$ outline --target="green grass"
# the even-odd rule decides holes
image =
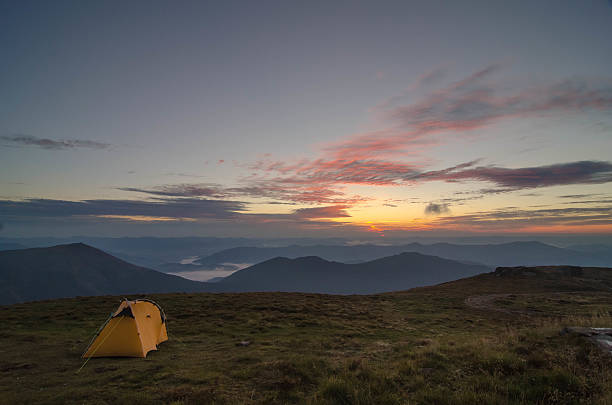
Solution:
[[[151,296],[166,310],[170,340],[145,359],[113,358],[94,358],[77,374],[83,362],[80,356],[93,333],[119,303],[119,297],[92,297],[41,302],[0,307],[0,403],[13,404],[285,404],[453,404],[612,403],[612,358],[582,338],[558,333],[565,326],[612,326],[612,292],[584,291],[579,294],[555,294],[569,289],[565,285],[548,282],[535,286],[533,280],[495,280],[488,276],[430,288],[417,289],[407,292],[369,296],[334,296],[296,293],[182,294]],[[499,292],[517,294],[493,302],[494,306],[532,310],[528,316],[473,309],[463,304],[466,296]],[[252,342],[247,346],[236,346],[243,339]]]
[[[540,312],[544,315],[549,316],[566,316],[569,314],[576,316],[587,316],[609,315],[608,311],[612,311],[612,294],[604,292],[600,294],[593,293],[586,295],[582,293],[532,294],[523,295],[519,294],[515,294],[493,301],[498,307],[517,311],[522,311],[530,313],[536,313]]]

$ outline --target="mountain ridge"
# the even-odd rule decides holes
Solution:
[[[36,248],[4,251],[0,252],[0,304],[46,299],[90,295],[99,295],[133,293],[192,292],[205,290],[205,284],[134,265],[117,258],[105,252],[82,243],[75,243],[45,248]]]
[[[190,265],[172,265],[173,271],[188,271],[199,268],[212,268],[230,263],[258,263],[277,256],[293,258],[314,255],[329,260],[339,261],[345,263],[355,263],[368,261],[408,251],[476,264],[483,264],[491,267],[527,265],[527,266],[548,265],[612,266],[612,249],[593,252],[578,251],[554,246],[536,241],[517,241],[498,244],[454,244],[445,242],[430,244],[413,243],[401,245],[320,245],[304,246],[294,245],[283,247],[264,247],[246,246],[227,249],[202,257]]]
[[[224,287],[233,286],[243,292],[241,285],[249,284],[249,291],[262,291],[311,292],[337,294],[369,294],[401,290],[441,283],[491,271],[487,266],[468,264],[413,252],[406,252],[363,263],[350,264],[326,260],[315,256],[296,258],[274,258],[236,272],[217,283]]]

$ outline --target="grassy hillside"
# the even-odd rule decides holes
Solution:
[[[0,403],[15,404],[46,403],[137,404],[162,403],[185,404],[275,404],[279,403],[372,404],[429,403],[433,404],[576,403],[612,403],[612,358],[578,336],[558,334],[565,325],[612,326],[612,270],[588,270],[520,269],[483,275],[438,286],[404,292],[367,296],[337,296],[291,293],[201,294],[172,294],[151,296],[166,309],[170,339],[145,359],[93,359],[78,373],[83,361],[79,357],[93,333],[119,303],[119,297],[93,297],[21,304],[0,308]],[[242,340],[251,342],[246,346],[238,345]]]

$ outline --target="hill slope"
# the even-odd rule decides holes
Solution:
[[[26,301],[75,296],[139,293],[182,292],[187,291],[203,291],[205,284],[162,273],[130,264],[85,244],[78,243],[51,247],[4,251],[0,252],[0,305]]]
[[[294,259],[282,258],[275,258],[237,272],[216,283],[226,291],[291,291],[326,293],[355,294],[368,294],[380,292],[401,290],[440,283],[491,271],[487,266],[467,264],[432,256],[428,256],[417,253],[403,253],[398,255],[388,257],[364,263],[350,264],[327,261],[318,257],[306,257]]]

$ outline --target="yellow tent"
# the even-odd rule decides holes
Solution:
[[[131,301],[125,299],[101,328],[88,347],[82,357],[86,358],[93,357],[146,357],[148,352],[152,350],[157,350],[157,345],[167,340],[166,320],[164,312],[159,305],[152,301],[142,299]]]

